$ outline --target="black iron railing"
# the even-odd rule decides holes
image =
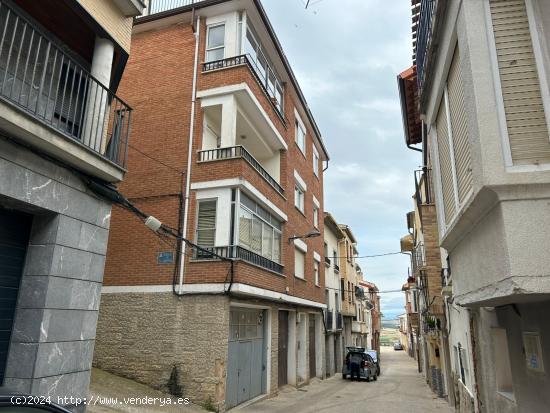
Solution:
[[[286,120],[283,111],[283,101],[279,102],[277,98],[269,90],[269,79],[265,74],[265,70],[260,70],[258,66],[248,54],[244,54],[242,55],[236,56],[209,62],[204,62],[202,68],[203,73],[221,69],[243,65],[248,66],[255,78],[262,88],[268,99],[274,108],[276,113],[280,117],[282,121],[286,123]],[[281,93],[281,100],[283,97]]]
[[[202,250],[194,250],[193,253],[192,258],[196,260],[203,260],[218,259],[221,257],[235,259],[239,259],[278,273],[283,273],[284,266],[258,254],[239,246],[229,246],[209,247],[201,246]]]
[[[416,245],[412,252],[412,259],[413,275],[415,275],[416,277],[418,271],[422,269],[426,266],[426,261],[424,245],[422,242]]]
[[[445,287],[449,285],[451,280],[451,273],[449,269],[447,268],[442,268],[441,271],[441,283],[442,287]]]
[[[432,37],[433,28],[432,25],[435,6],[437,0],[421,0],[420,4],[419,19],[417,29],[416,50],[417,81],[419,90],[421,93],[425,79],[426,66],[428,53]]]
[[[326,310],[325,315],[325,326],[327,330],[331,330],[333,329],[333,325],[334,311],[332,310]]]
[[[278,192],[282,195],[284,194],[284,190],[281,186],[243,146],[238,145],[238,146],[219,148],[199,151],[199,162],[205,162],[229,159],[243,158]]]
[[[341,312],[336,312],[336,329],[340,329],[339,330],[343,328],[343,317]]]
[[[331,260],[330,258],[325,256],[325,263],[329,268],[331,264]]]
[[[0,99],[20,109],[47,126],[120,166],[126,167],[127,151],[131,120],[131,108],[94,77],[80,64],[66,52],[67,47],[56,43],[16,9],[4,1],[0,0]]]
[[[338,273],[340,269],[339,268],[339,264],[338,266],[335,262],[334,267],[334,271]]]

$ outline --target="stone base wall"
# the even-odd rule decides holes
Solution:
[[[464,385],[460,382],[455,374],[453,374],[453,383],[454,383],[456,399],[455,404],[455,408],[457,413],[475,413],[474,399]]]
[[[140,293],[102,294],[94,358],[94,366],[169,393],[169,382],[172,371],[175,366],[179,374],[179,384],[185,397],[190,397],[195,404],[205,401],[210,397],[213,403],[222,404],[225,398],[225,379],[227,363],[229,325],[229,299],[224,296],[204,295],[179,298],[169,293]]]
[[[268,301],[230,298],[223,295],[191,295],[179,298],[170,292],[148,293],[110,293],[102,293],[94,358],[94,366],[120,376],[134,380],[165,392],[171,392],[168,384],[172,371],[176,366],[183,395],[190,398],[193,403],[199,404],[210,399],[222,412],[225,408],[230,308],[234,306],[252,306],[266,309],[268,328],[265,338],[269,347],[269,359],[267,367],[268,395],[277,395],[278,388],[278,311],[286,308]],[[313,309],[293,307],[287,309],[312,313]],[[324,358],[324,338],[319,327],[319,334],[322,339],[320,351]],[[306,375],[316,376],[307,369]],[[301,345],[309,349],[308,341]],[[308,361],[308,349],[304,355]],[[289,364],[288,369],[297,367]],[[325,370],[323,365],[321,378]]]

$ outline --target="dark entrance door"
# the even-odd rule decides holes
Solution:
[[[316,377],[316,363],[315,340],[315,314],[309,314],[309,364],[310,378]]]
[[[287,384],[288,374],[288,348],[287,350],[288,342],[288,311],[279,311],[278,314],[278,377],[278,383],[279,387]]]
[[[14,316],[18,294],[29,237],[32,220],[32,216],[25,214],[6,210],[0,207],[0,384],[3,380],[11,336]]]

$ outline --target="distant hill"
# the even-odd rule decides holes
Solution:
[[[397,319],[383,319],[381,322],[382,327],[385,328],[398,328],[399,326],[399,320]]]

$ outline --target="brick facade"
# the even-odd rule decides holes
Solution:
[[[180,204],[184,189],[190,116],[195,39],[190,24],[178,24],[151,31],[134,34],[132,41],[132,52],[118,92],[135,110],[129,154],[128,173],[120,189],[136,205],[173,228],[179,228]],[[313,277],[314,251],[323,256],[323,237],[307,239],[308,249],[306,258],[305,281],[294,277],[294,245],[287,241],[289,237],[310,232],[313,228],[313,195],[320,201],[319,230],[323,233],[323,178],[321,172],[318,177],[313,174],[313,128],[306,121],[306,157],[295,144],[295,108],[301,115],[302,120],[307,121],[294,89],[288,82],[284,94],[286,122],[282,120],[248,67],[240,66],[202,74],[200,64],[198,78],[198,91],[229,85],[246,83],[286,142],[288,150],[281,152],[280,173],[284,196],[280,194],[256,171],[243,159],[223,160],[198,164],[198,152],[202,146],[202,112],[199,99],[195,114],[191,183],[243,177],[289,217],[283,226],[281,247],[284,275],[278,275],[243,262],[235,266],[235,278],[240,282],[320,302],[324,302],[324,265],[319,265],[320,285],[315,287]],[[116,208],[113,212],[109,249],[106,266],[105,285],[164,285],[172,283],[175,265],[156,265],[157,252],[175,250],[173,246],[164,244],[136,218],[126,211]],[[227,274],[227,264],[187,262],[185,283],[224,282]],[[294,169],[298,172],[307,184],[305,203],[305,216],[294,207]],[[191,190],[187,239],[194,240],[196,202],[195,193]],[[205,29],[203,24],[200,39],[200,62],[204,60]],[[139,152],[147,154],[170,166],[170,169]],[[314,142],[322,159],[323,155],[319,142]]]

